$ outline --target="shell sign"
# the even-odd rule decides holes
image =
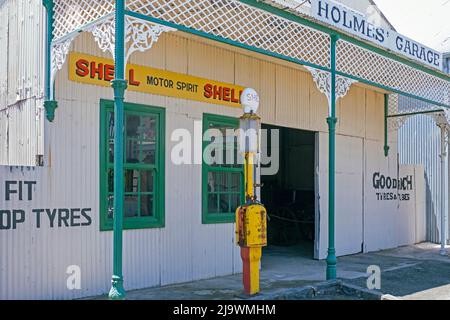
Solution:
[[[240,97],[244,87],[177,73],[138,65],[128,64],[126,73],[128,82],[128,90],[152,94],[172,97],[228,106],[231,107],[241,108]],[[69,80],[81,83],[110,87],[110,81],[114,79],[114,61],[109,59],[72,52],[69,57]]]

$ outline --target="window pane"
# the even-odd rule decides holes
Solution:
[[[230,213],[231,211],[231,209],[229,203],[230,199],[230,195],[228,194],[221,194],[220,193],[219,198],[220,213]]]
[[[212,214],[220,212],[218,206],[218,195],[216,194],[208,194],[208,212]]]
[[[228,189],[231,192],[240,192],[241,188],[241,174],[239,173],[230,173],[229,176],[230,174]]]
[[[108,191],[109,193],[113,193],[114,191],[114,170],[112,169],[108,169]]]
[[[146,193],[153,192],[153,186],[154,182],[153,177],[153,172],[151,171],[141,171],[140,174],[141,178],[140,183],[140,192]]]
[[[157,135],[156,130],[156,124],[157,118],[154,116],[141,116],[141,121],[140,132],[142,155],[141,162],[147,164],[155,164],[156,150],[156,140],[157,142],[156,135]]]
[[[223,172],[208,172],[208,213],[234,213],[237,207],[241,205],[241,199],[240,195],[241,187],[241,173]]]
[[[125,188],[125,192],[128,193],[135,193],[139,192],[138,186],[139,178],[139,171],[135,170],[125,170],[125,182],[124,180]]]
[[[107,139],[108,157],[108,161],[111,163],[115,162],[114,161],[114,113],[112,112],[108,112],[107,117],[108,130],[107,135]]]
[[[141,141],[142,155],[141,163],[148,164],[154,165],[155,164],[156,152],[156,143],[154,142],[145,141]]]
[[[154,116],[141,116],[141,125],[139,129],[140,133],[140,136],[142,140],[150,142],[156,142],[156,117]]]
[[[133,139],[127,139],[126,148],[126,163],[134,164],[135,163],[139,163],[139,140]]]
[[[124,209],[124,217],[137,217],[138,215],[139,209],[138,196],[136,195],[127,195],[129,196],[125,196]]]
[[[108,195],[107,202],[107,218],[109,219],[113,219],[114,205],[114,196],[112,195]]]
[[[227,184],[226,179],[227,177],[225,173],[221,172],[209,172],[208,175],[208,192],[221,192],[226,191]]]
[[[139,138],[139,134],[140,118],[138,115],[126,115],[126,134],[127,138],[132,138],[137,139]]]
[[[147,217],[149,216],[153,216],[153,196],[149,195],[145,195],[141,196],[141,210],[140,212],[141,216]]]
[[[226,145],[223,150],[223,162],[226,167],[233,167],[236,163],[236,150],[234,147],[234,145]]]
[[[230,125],[217,123],[209,123],[209,129],[219,130],[221,133],[220,141],[213,135],[209,143],[209,148],[215,150],[211,152],[212,159],[206,159],[207,163],[211,164],[213,166],[217,166],[232,167],[237,165],[236,155],[237,155],[237,138],[235,130],[238,128]],[[206,155],[209,156],[209,153]]]
[[[241,200],[240,194],[231,194],[231,199],[230,203],[232,212],[235,212],[237,208],[241,205],[242,205]]]

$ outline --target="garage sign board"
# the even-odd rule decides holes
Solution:
[[[387,49],[436,69],[443,70],[443,54],[425,46],[392,30],[377,26],[370,22],[368,18],[360,13],[340,4],[330,0],[311,0],[312,16],[318,20],[354,35],[358,37],[381,46]]]

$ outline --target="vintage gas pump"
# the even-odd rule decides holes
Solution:
[[[249,295],[254,295],[260,292],[259,268],[262,255],[262,247],[267,246],[267,213],[265,208],[258,200],[255,190],[256,186],[255,181],[255,167],[259,150],[259,137],[260,119],[256,113],[259,106],[259,96],[255,90],[249,88],[244,90],[241,96],[241,102],[244,109],[244,114],[240,119],[240,133],[239,138],[240,150],[244,155],[245,163],[244,163],[246,203],[237,209],[236,214],[236,235],[237,243],[241,248],[241,257],[243,261],[243,276],[244,292]]]

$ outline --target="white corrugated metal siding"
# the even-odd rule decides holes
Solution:
[[[6,209],[17,208],[29,211],[35,208],[92,208],[92,225],[84,228],[50,228],[44,225],[38,230],[35,226],[34,215],[29,212],[26,222],[17,231],[0,231],[0,284],[0,298],[73,298],[106,293],[109,289],[112,270],[112,232],[99,232],[99,99],[112,99],[113,92],[111,88],[74,83],[68,80],[68,64],[57,74],[56,95],[59,105],[54,123],[45,125],[45,168],[0,167],[0,195],[4,195],[4,179],[37,180],[35,201],[0,203]],[[174,128],[192,129],[197,121],[201,121],[204,113],[214,113],[237,117],[242,113],[239,109],[128,91],[125,99],[129,102],[165,107],[166,111],[166,153],[165,228],[124,231],[124,273],[126,290],[190,281],[241,272],[240,250],[234,243],[234,224],[205,225],[201,224],[201,166],[176,166],[170,161],[171,133]],[[322,231],[321,245],[326,246],[327,214],[327,161],[326,134],[327,100],[316,87],[309,73],[298,66],[238,49],[178,33],[163,35],[150,51],[134,54],[129,63],[150,66],[190,75],[253,87],[261,92],[261,114],[265,123],[320,132],[319,177],[320,220]],[[365,205],[364,184],[368,170],[366,159],[371,158],[381,166],[387,163],[397,163],[395,147],[390,158],[385,160],[383,153],[383,94],[363,86],[354,86],[343,100],[339,102],[338,149],[338,205],[337,242],[339,254],[360,253],[364,236]],[[99,50],[90,34],[81,34],[74,43],[71,50],[97,56],[110,57]],[[71,265],[80,265],[82,274],[82,291],[69,291],[66,287],[66,268]],[[9,120],[6,136],[12,132],[25,137],[26,128],[19,129],[20,120]],[[27,158],[16,148],[8,157]],[[8,108],[9,114],[14,113],[15,108]],[[19,114],[26,118],[23,107]],[[2,125],[0,135],[6,130]],[[373,219],[379,219],[375,211]],[[373,239],[375,248],[377,239]]]
[[[43,153],[42,118],[42,111],[44,80],[44,41],[45,35],[44,10],[40,0],[9,0],[0,5],[0,42],[2,46],[0,50],[0,101],[0,164],[7,165],[36,165],[36,155]]]
[[[442,197],[448,198],[448,192],[441,193],[440,188],[441,171],[440,166],[440,159],[441,145],[440,130],[437,126],[435,121],[429,116],[421,115],[409,119],[399,132],[399,140],[398,145],[400,162],[403,164],[423,164],[425,168],[426,186],[426,213],[427,235],[427,240],[436,243],[440,243],[440,227],[441,205]],[[448,180],[446,175],[446,190],[448,190]],[[448,163],[446,167],[448,171]]]

